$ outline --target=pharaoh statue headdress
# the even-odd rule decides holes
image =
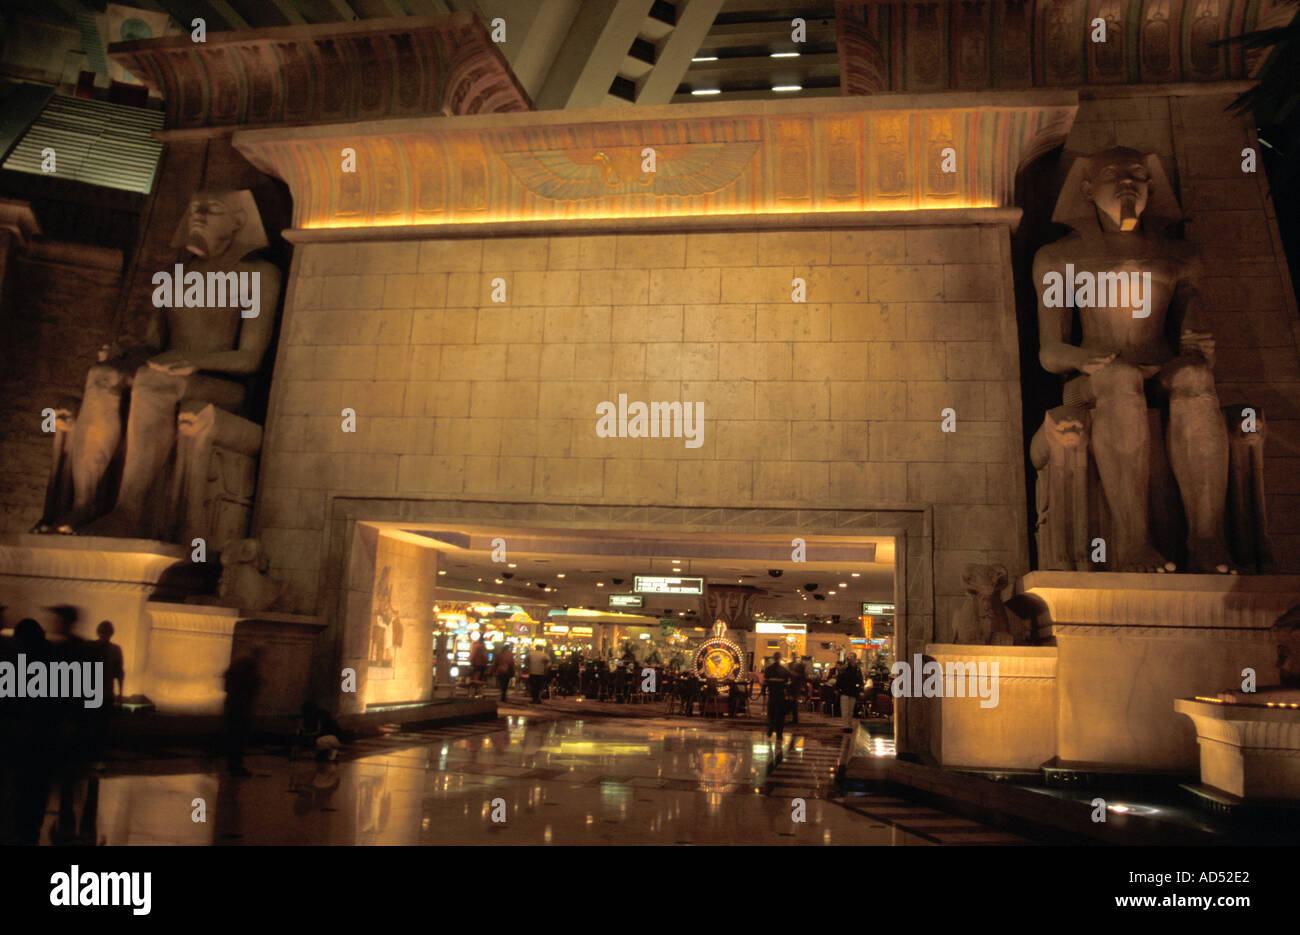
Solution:
[[[1083,234],[1100,229],[1095,205],[1083,195],[1083,183],[1095,162],[1124,147],[1116,147],[1093,155],[1078,157],[1071,166],[1061,190],[1051,219],[1053,223],[1065,225]],[[1183,219],[1183,213],[1158,156],[1150,152],[1139,155],[1146,167],[1150,181],[1148,199],[1144,214],[1147,218],[1146,226],[1148,230],[1161,233],[1170,225]]]
[[[243,214],[244,222],[236,234],[231,249],[234,256],[242,258],[254,251],[262,249],[269,244],[261,217],[251,190],[201,190],[195,195],[204,194],[219,198],[231,213]],[[189,239],[190,210],[186,208],[170,244],[174,248],[184,247]]]

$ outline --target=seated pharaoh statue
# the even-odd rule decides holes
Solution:
[[[1153,545],[1148,499],[1153,485],[1158,497],[1165,481],[1153,477],[1153,435],[1162,420],[1149,417],[1149,409],[1158,411],[1167,427],[1164,448],[1181,500],[1183,518],[1161,517],[1161,512],[1178,513],[1177,504],[1157,501],[1156,520],[1186,534],[1185,572],[1236,573],[1225,539],[1224,524],[1229,467],[1229,434],[1214,380],[1215,346],[1213,336],[1199,329],[1198,263],[1194,245],[1165,236],[1167,229],[1183,215],[1156,156],[1121,147],[1076,160],[1069,173],[1051,220],[1073,228],[1069,235],[1038,250],[1033,261],[1042,366],[1064,378],[1064,406],[1052,411],[1031,445],[1031,458],[1039,469],[1040,568],[1089,567],[1086,549],[1095,547],[1086,503],[1087,453],[1091,454],[1109,516],[1104,566],[1092,557],[1093,566],[1124,572],[1176,571],[1175,561]],[[1059,539],[1046,542],[1041,529],[1049,502]],[[1076,545],[1062,545],[1064,527]],[[1043,478],[1052,470],[1057,473],[1050,487]],[[1073,501],[1074,514],[1062,508]]]
[[[190,534],[242,538],[243,530],[204,528],[204,487],[216,476],[210,470],[214,449],[228,450],[247,462],[244,471],[251,486],[251,461],[260,446],[261,428],[244,418],[252,379],[259,373],[273,334],[281,274],[271,263],[249,255],[267,245],[266,234],[251,191],[202,191],[194,195],[172,245],[186,248],[188,262],[154,274],[154,312],[144,341],[133,346],[108,345],[89,372],[79,409],[69,405],[58,411],[54,463],[43,518],[34,531],[187,541]]]

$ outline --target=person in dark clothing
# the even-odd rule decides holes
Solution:
[[[263,651],[260,647],[254,647],[250,653],[232,662],[224,676],[226,695],[223,713],[226,733],[228,766],[231,776],[247,777],[253,774],[243,767],[243,750],[252,732],[254,703],[261,685],[260,665]]]
[[[781,654],[777,651],[773,656],[773,662],[763,670],[764,685],[768,692],[767,711],[767,736],[775,734],[778,746],[778,759],[781,755],[780,748],[783,743],[784,723],[788,705],[787,691],[791,678],[790,672],[782,663]]]
[[[807,683],[807,663],[794,656],[787,668],[790,674],[789,693],[789,704],[792,726],[798,726],[798,716],[800,704],[804,696],[805,687]]]
[[[864,686],[864,679],[855,654],[851,654],[847,663],[841,668],[836,679],[836,688],[839,693],[841,715],[844,725],[843,733],[851,733],[853,729],[853,717],[855,708]]]
[[[499,650],[493,662],[493,670],[497,677],[500,690],[500,701],[504,704],[507,700],[507,693],[509,685],[515,674],[515,666],[512,647],[507,643]]]

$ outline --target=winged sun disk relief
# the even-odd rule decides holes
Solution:
[[[500,153],[500,157],[515,177],[532,193],[552,200],[578,200],[630,194],[649,194],[669,196],[694,196],[716,192],[734,181],[748,165],[758,149],[758,142],[743,142],[693,145],[682,156],[674,156],[669,148],[656,149],[656,172],[641,172],[641,150],[598,150],[590,157],[580,156],[581,151],[567,150]]]

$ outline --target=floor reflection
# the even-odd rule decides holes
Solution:
[[[540,720],[515,715],[490,725],[461,726],[361,742],[341,762],[293,761],[266,752],[246,758],[254,777],[232,780],[205,769],[206,763],[148,759],[126,764],[132,774],[106,776],[99,785],[99,844],[722,844],[726,843],[875,844],[929,843],[922,839],[829,801],[810,798],[800,807],[787,795],[760,795],[776,752],[759,731],[583,719]],[[823,774],[831,746],[787,737],[786,763],[798,763],[815,747],[818,759],[807,771]],[[792,820],[801,807],[804,821]]]

